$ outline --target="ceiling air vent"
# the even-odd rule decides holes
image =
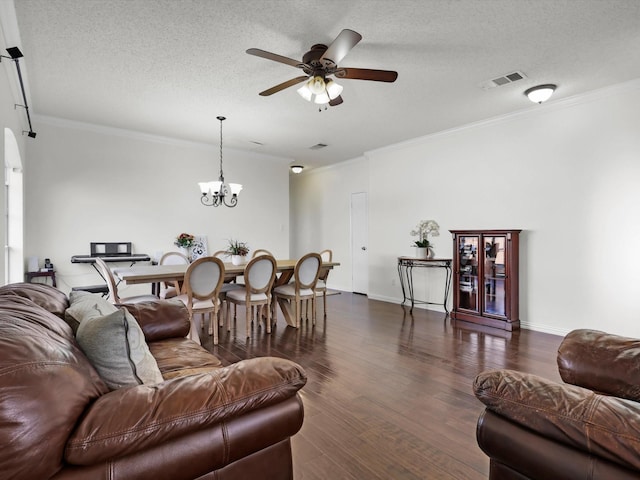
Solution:
[[[311,150],[316,150],[324,148],[328,146],[327,144],[319,143],[315,145],[310,147]]]
[[[478,86],[485,90],[493,88],[510,84],[523,79],[527,78],[523,72],[519,71],[517,71],[489,80],[483,82]]]

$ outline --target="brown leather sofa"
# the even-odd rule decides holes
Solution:
[[[216,357],[185,337],[190,329],[186,309],[173,302],[164,301],[127,306],[141,326],[150,350],[165,380],[159,384],[127,387],[110,391],[80,349],[69,326],[62,318],[69,304],[65,293],[47,285],[15,284],[0,288],[0,478],[29,480],[208,479],[293,479],[290,439],[302,426],[303,406],[297,391],[307,382],[304,371],[296,364],[287,360],[269,357],[246,360],[224,367]]]
[[[490,480],[518,479],[603,479],[640,479],[640,340],[618,336],[592,330],[574,330],[565,337],[559,348],[557,358],[560,375],[565,384],[556,383],[537,376],[508,370],[482,372],[474,381],[474,393],[486,406],[477,423],[477,441],[482,450],[490,457]]]

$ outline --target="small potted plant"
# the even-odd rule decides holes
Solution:
[[[190,256],[190,249],[194,244],[195,239],[194,235],[186,233],[182,233],[175,238],[174,244],[179,248],[180,252],[189,258]]]
[[[231,256],[231,260],[234,265],[241,265],[246,263],[246,258],[249,252],[249,249],[247,243],[238,241],[238,240],[231,239],[228,241],[227,254]]]
[[[416,250],[416,258],[421,258],[428,259],[433,258],[435,254],[431,244],[428,239],[428,235],[437,236],[439,235],[439,224],[433,220],[422,220],[416,227],[416,229],[411,231],[409,235],[420,237],[414,243]]]

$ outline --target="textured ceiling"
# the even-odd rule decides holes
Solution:
[[[287,157],[308,166],[320,166],[357,157],[369,150],[503,114],[537,107],[524,98],[523,90],[540,83],[557,83],[558,89],[550,102],[640,77],[640,0],[323,0],[15,0],[14,4],[31,97],[31,111],[37,114],[217,145],[220,128],[215,116],[225,114],[225,146]],[[340,66],[396,70],[400,76],[394,84],[342,79],[344,104],[321,111],[298,96],[295,86],[266,98],[257,93],[301,74],[299,69],[245,54],[251,46],[299,60],[314,43],[330,43],[344,27],[358,32],[364,37],[341,62]],[[518,70],[528,77],[511,85],[485,90],[479,87],[482,82]],[[319,142],[329,145],[322,150],[308,149]]]

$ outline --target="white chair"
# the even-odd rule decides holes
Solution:
[[[168,252],[163,255],[159,261],[159,265],[189,265],[189,258],[180,252]],[[160,284],[159,295],[160,299],[168,299],[176,296],[180,294],[180,286],[179,282],[173,282],[170,284],[166,282]]]
[[[225,303],[226,299],[226,292],[245,286],[237,283],[237,279],[236,275],[226,275],[224,281],[224,283],[221,289],[220,298],[221,302]],[[218,250],[211,256],[221,259],[223,262],[230,257],[229,253],[225,250]],[[234,321],[236,317],[236,309],[234,304]],[[225,308],[221,308],[221,312],[224,312]],[[229,321],[228,315],[225,321]],[[228,307],[226,310],[228,311]]]
[[[118,294],[118,285],[113,273],[106,263],[101,258],[97,257],[95,259],[95,264],[99,272],[106,282],[109,292],[109,298],[111,302],[115,304],[132,303],[137,303],[147,301],[156,301],[160,298],[154,295],[140,295],[120,298]]]
[[[232,290],[226,292],[227,309],[227,320],[229,317],[230,302],[236,306],[239,304],[244,305],[246,310],[246,336],[250,338],[250,327],[252,316],[252,311],[254,307],[261,306],[266,306],[266,327],[267,333],[271,333],[271,307],[272,295],[271,291],[275,279],[276,271],[276,262],[272,255],[260,255],[250,260],[245,267],[244,272],[245,285],[239,288]],[[230,330],[230,321],[228,324],[228,330]]]
[[[321,256],[317,253],[308,253],[298,260],[294,268],[294,282],[279,286],[273,289],[274,301],[272,305],[273,314],[275,319],[275,305],[277,301],[281,299],[293,304],[295,315],[295,326],[299,329],[302,311],[302,301],[309,300],[312,302],[312,319],[314,326],[316,321],[316,285],[320,271],[322,260]]]
[[[199,339],[193,315],[200,314],[204,315],[209,314],[209,335],[213,334],[213,344],[218,345],[218,315],[220,304],[219,297],[224,278],[225,270],[224,264],[220,259],[213,257],[201,257],[190,264],[185,272],[183,288],[184,293],[173,298],[183,302],[187,307],[191,324],[190,338],[199,343]]]

